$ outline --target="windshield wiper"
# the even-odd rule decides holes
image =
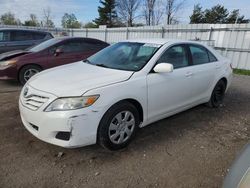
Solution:
[[[84,59],[86,60],[84,60],[82,61],[88,64],[92,64],[88,59]]]
[[[95,64],[95,65],[100,67],[109,68],[109,67],[103,64]]]

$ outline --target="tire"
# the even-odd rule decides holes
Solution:
[[[225,94],[226,86],[225,82],[222,80],[221,80],[215,85],[217,86],[215,86],[210,99],[208,103],[207,104],[208,106],[212,108],[216,108],[220,107],[223,103],[224,98]]]
[[[128,145],[135,136],[137,131],[138,131],[140,121],[139,119],[139,115],[138,111],[134,105],[128,102],[121,102],[112,106],[104,115],[99,125],[97,137],[97,141],[100,145],[106,149],[114,151],[114,150],[118,150],[127,147]]]
[[[42,70],[39,66],[35,65],[27,65],[22,68],[21,69],[19,72],[18,78],[20,83],[23,85],[33,76],[38,73],[42,71]]]

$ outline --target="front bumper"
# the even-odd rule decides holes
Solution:
[[[93,110],[92,108],[85,108],[78,110],[66,111],[44,112],[44,108],[50,103],[52,99],[45,104],[37,110],[33,110],[28,108],[24,105],[22,101],[21,96],[19,102],[19,106],[21,118],[24,125],[27,130],[36,137],[45,142],[59,146],[67,148],[72,148],[84,146],[94,144],[96,143],[97,133],[98,126],[102,116],[101,112],[97,110]],[[69,132],[70,136],[69,140],[64,140],[56,138],[56,135],[60,132]]]
[[[17,70],[15,66],[11,66],[3,69],[0,69],[0,80],[10,80],[17,79]]]

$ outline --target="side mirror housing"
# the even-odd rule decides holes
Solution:
[[[173,72],[173,68],[174,69],[172,64],[166,63],[160,63],[156,65],[153,70],[157,73],[169,73]]]

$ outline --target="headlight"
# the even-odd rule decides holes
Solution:
[[[99,97],[99,95],[95,95],[91,96],[76,97],[68,98],[59,98],[54,101],[49,105],[48,106],[45,110],[46,112],[57,111],[61,111],[74,110],[87,107],[92,105]]]
[[[16,64],[17,61],[15,60],[11,60],[7,61],[0,61],[0,69],[3,69],[11,66]]]

